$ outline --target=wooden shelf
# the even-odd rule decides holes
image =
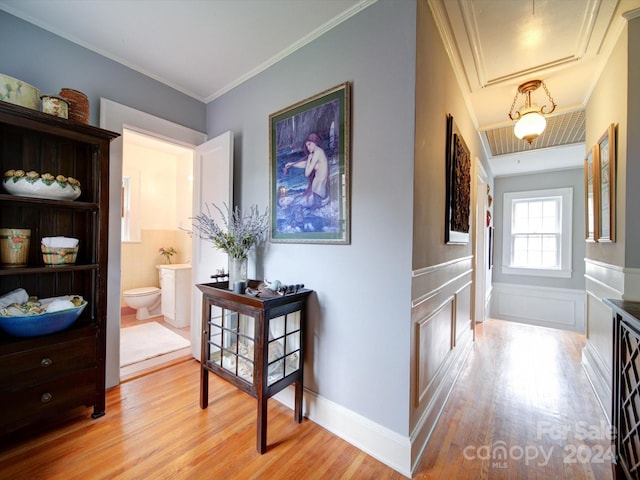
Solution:
[[[45,199],[29,197],[25,197],[7,194],[0,194],[0,202],[9,202],[14,205],[34,205],[49,206],[55,208],[63,208],[96,211],[99,209],[99,205],[96,203],[76,201]]]
[[[0,276],[10,275],[33,274],[50,274],[67,272],[80,271],[95,270],[99,268],[99,264],[89,264],[83,265],[73,264],[75,265],[53,266],[40,266],[8,267],[0,267]]]

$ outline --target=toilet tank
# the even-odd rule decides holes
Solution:
[[[182,328],[190,326],[191,314],[191,296],[192,282],[191,278],[192,270],[190,264],[169,264],[158,266],[159,271],[160,285],[162,292],[161,308],[162,314],[167,322],[177,328]]]

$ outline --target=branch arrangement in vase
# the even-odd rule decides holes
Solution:
[[[213,203],[213,207],[219,214],[220,220],[216,221],[208,204],[205,211],[193,218],[193,226],[199,233],[200,238],[211,242],[214,247],[227,253],[231,258],[246,259],[251,248],[259,244],[263,239],[268,227],[268,211],[260,213],[256,204],[251,206],[248,213],[243,215],[238,206],[232,212],[225,202],[224,207],[227,213]]]

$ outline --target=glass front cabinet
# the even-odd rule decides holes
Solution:
[[[266,452],[267,399],[293,383],[295,390],[294,418],[299,424],[302,420],[302,406],[305,310],[307,299],[311,291],[303,289],[295,293],[267,298],[235,293],[228,289],[227,281],[197,285],[203,293],[203,325],[201,371],[201,408],[208,408],[208,373],[212,372],[256,398],[258,402],[257,421],[257,450],[261,453]],[[250,281],[249,286],[255,288],[259,282]]]

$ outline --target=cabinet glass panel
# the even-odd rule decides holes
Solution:
[[[287,315],[286,333],[289,333],[300,330],[300,321],[301,311],[296,311]]]
[[[209,335],[210,352],[208,360],[218,365],[221,365],[222,356],[221,358],[222,336],[222,309],[216,306],[211,306],[209,319],[210,337]]]
[[[268,366],[267,384],[271,385],[291,374],[297,371],[300,367],[300,311],[296,311],[286,315],[271,320],[269,325]]]
[[[255,318],[215,306],[211,306],[210,325],[210,353],[209,360],[213,363],[251,383],[253,382],[254,348]]]

